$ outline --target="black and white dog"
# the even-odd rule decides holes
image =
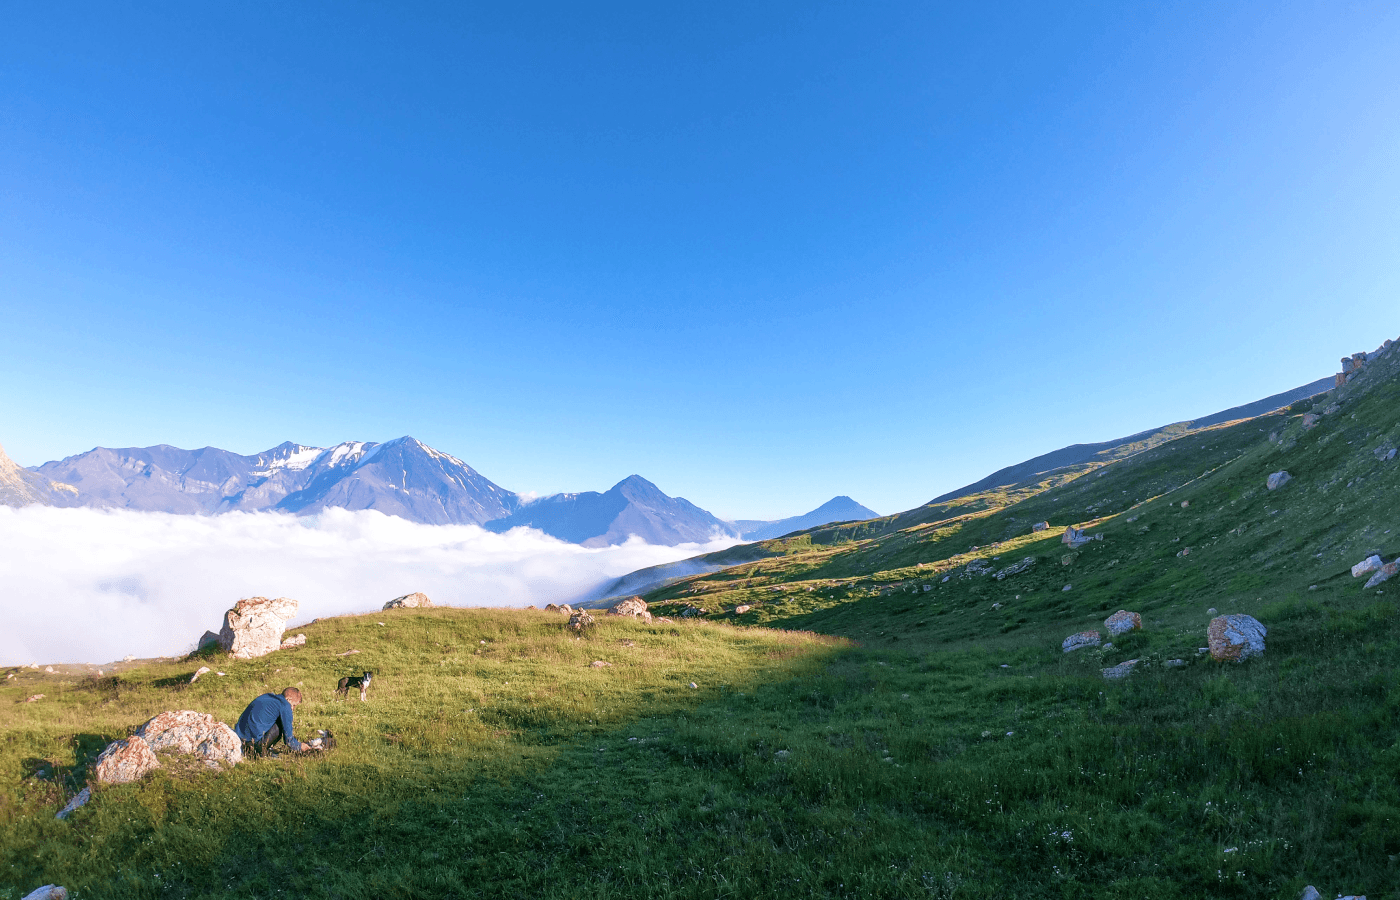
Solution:
[[[336,692],[342,700],[347,699],[348,691],[353,688],[358,688],[361,702],[366,702],[366,693],[373,677],[373,672],[366,671],[360,676],[349,676],[341,678],[338,684]]]

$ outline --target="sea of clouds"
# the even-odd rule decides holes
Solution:
[[[292,597],[301,605],[293,625],[323,616],[378,610],[387,600],[419,590],[441,606],[518,606],[571,601],[630,571],[732,546],[734,539],[671,547],[650,545],[636,538],[609,548],[582,548],[525,528],[498,535],[470,525],[426,526],[372,511],[331,510],[307,518],[267,512],[198,516],[114,510],[0,507],[0,665],[71,662],[107,662],[127,657],[171,656],[191,650],[204,630],[218,631],[224,612],[242,596]]]

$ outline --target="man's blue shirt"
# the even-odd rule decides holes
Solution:
[[[239,738],[245,741],[257,741],[264,737],[273,725],[280,722],[281,733],[289,748],[295,752],[300,750],[301,745],[293,736],[293,708],[290,702],[280,694],[266,693],[254,699],[241,715],[234,729]]]

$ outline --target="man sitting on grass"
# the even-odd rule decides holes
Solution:
[[[300,691],[294,687],[288,687],[280,694],[266,693],[254,699],[242,713],[234,729],[243,742],[244,756],[261,756],[279,740],[284,740],[291,752],[301,752],[305,746],[293,737],[293,708],[303,700]]]

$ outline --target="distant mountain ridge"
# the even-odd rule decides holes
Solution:
[[[732,523],[738,530],[741,537],[746,541],[766,540],[790,533],[837,522],[862,520],[880,517],[878,513],[860,504],[847,496],[841,495],[830,500],[808,513],[774,521],[739,520]]]
[[[928,502],[933,504],[946,502],[999,487],[1009,487],[1033,480],[1050,472],[1092,462],[1104,462],[1183,435],[1188,432],[1236,420],[1255,417],[1331,389],[1335,383],[1335,375],[1252,402],[1195,419],[1151,429],[1119,439],[1096,443],[1071,445],[1001,469],[976,482],[939,496]]]
[[[213,447],[187,450],[167,445],[139,448],[98,448],[25,471],[0,454],[0,505],[44,504],[209,515],[238,511],[278,511],[307,516],[332,508],[375,510],[425,524],[475,524],[500,533],[515,527],[533,527],[566,541],[596,547],[620,543],[635,535],[653,544],[705,543],[719,537],[738,537],[738,529],[682,498],[670,497],[641,476],[632,475],[607,491],[559,494],[528,503],[519,495],[497,485],[460,460],[407,436],[382,443],[350,441],[326,449],[288,442],[261,453],[246,456]]]
[[[35,504],[62,506],[77,505],[77,491],[70,485],[52,482],[39,474],[20,467],[11,460],[0,446],[0,506],[20,507]]]
[[[532,527],[563,540],[589,547],[606,546],[622,542],[630,535],[636,535],[653,544],[703,543],[719,537],[738,537],[737,529],[684,499],[670,497],[641,476],[631,475],[604,493],[592,492],[556,494],[525,505],[510,515],[485,524],[486,529],[499,533],[518,527]]]
[[[372,509],[426,524],[479,524],[509,514],[521,505],[519,496],[490,482],[465,463],[407,436],[386,443],[346,442],[327,449],[287,443],[250,457],[211,447],[191,451],[165,445],[143,448],[100,448],[40,466],[32,472],[42,478],[70,485],[76,490],[76,505],[189,514],[215,514],[236,511],[280,510],[306,516],[334,506],[354,510]]]

